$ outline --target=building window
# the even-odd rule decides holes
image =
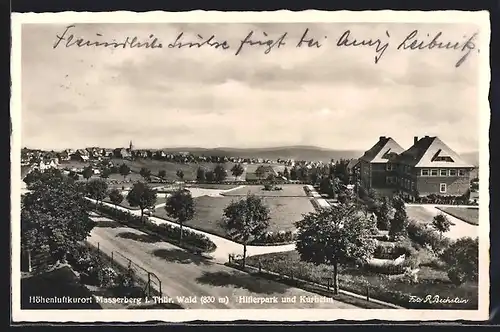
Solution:
[[[411,190],[415,190],[415,182],[412,181],[411,184]]]
[[[457,170],[455,169],[450,169],[449,172],[449,176],[456,176],[457,174]]]
[[[391,178],[390,177],[386,177],[386,184],[390,184],[391,182]]]
[[[393,165],[389,163],[387,163],[386,166],[386,170],[388,171],[392,171],[393,169]]]
[[[465,170],[463,169],[459,169],[458,171],[458,175],[461,176],[465,176]]]
[[[421,175],[424,176],[429,176],[429,170],[427,169],[422,169],[421,171]]]
[[[447,188],[446,183],[441,183],[440,186],[440,193],[446,193]]]
[[[438,176],[438,170],[436,169],[432,169],[431,172],[431,176]]]
[[[447,173],[447,169],[440,169],[440,176],[444,177],[447,176],[448,172]]]

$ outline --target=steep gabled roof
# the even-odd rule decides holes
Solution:
[[[378,141],[373,147],[366,151],[360,159],[367,162],[376,163],[385,163],[391,158],[403,152],[404,150],[395,140],[390,137],[381,136]]]
[[[351,159],[348,164],[347,167],[348,169],[352,169],[353,168],[357,165],[358,165],[360,160],[358,159]]]
[[[460,156],[437,137],[425,136],[419,140],[411,147],[400,155],[397,159],[398,162],[415,167],[435,168],[458,167],[468,168],[474,166],[464,161]]]

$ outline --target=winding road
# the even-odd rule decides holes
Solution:
[[[288,308],[292,309],[305,308],[331,309],[336,308],[354,309],[358,307],[328,298],[328,302],[308,303],[299,300],[312,301],[326,298],[313,293],[297,288],[251,275],[188,252],[171,244],[161,241],[135,229],[125,227],[110,219],[93,215],[92,217],[98,224],[92,231],[88,241],[109,255],[114,251],[114,259],[126,264],[126,260],[119,258],[123,255],[156,275],[161,280],[162,292],[172,298],[193,296],[198,300],[193,303],[183,303],[184,307],[190,309],[209,309],[214,308],[225,309],[234,308],[243,309]],[[229,299],[227,303],[221,303],[217,300],[212,303],[201,303],[201,296],[210,296]],[[282,303],[283,299],[295,298],[295,303]],[[273,300],[277,302],[252,303],[265,298],[267,302]],[[147,274],[140,274],[143,279],[147,281]]]

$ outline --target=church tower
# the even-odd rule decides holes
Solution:
[[[132,139],[129,144],[129,151],[131,152],[133,150],[133,146]]]

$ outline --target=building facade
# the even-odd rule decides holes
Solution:
[[[461,196],[467,193],[470,189],[470,175],[476,166],[466,162],[453,150],[437,137],[426,136],[421,138],[415,137],[413,146],[399,155],[394,162],[394,166],[398,171],[397,184],[400,191],[409,196],[427,196],[432,194],[436,195],[451,196]]]
[[[380,137],[378,142],[360,158],[360,183],[366,189],[386,189],[393,192],[399,192],[408,197],[435,195],[450,196],[462,196],[470,190],[470,175],[475,166],[464,161],[460,156],[437,137],[426,136],[421,138],[414,137],[414,144],[408,150],[403,150],[392,138]]]
[[[359,158],[359,162],[356,167],[359,167],[359,180],[362,186],[366,189],[395,189],[395,183],[387,180],[396,177],[396,171],[392,166],[392,162],[398,154],[403,152],[404,150],[392,137],[381,136],[375,145],[364,153],[364,155]]]

